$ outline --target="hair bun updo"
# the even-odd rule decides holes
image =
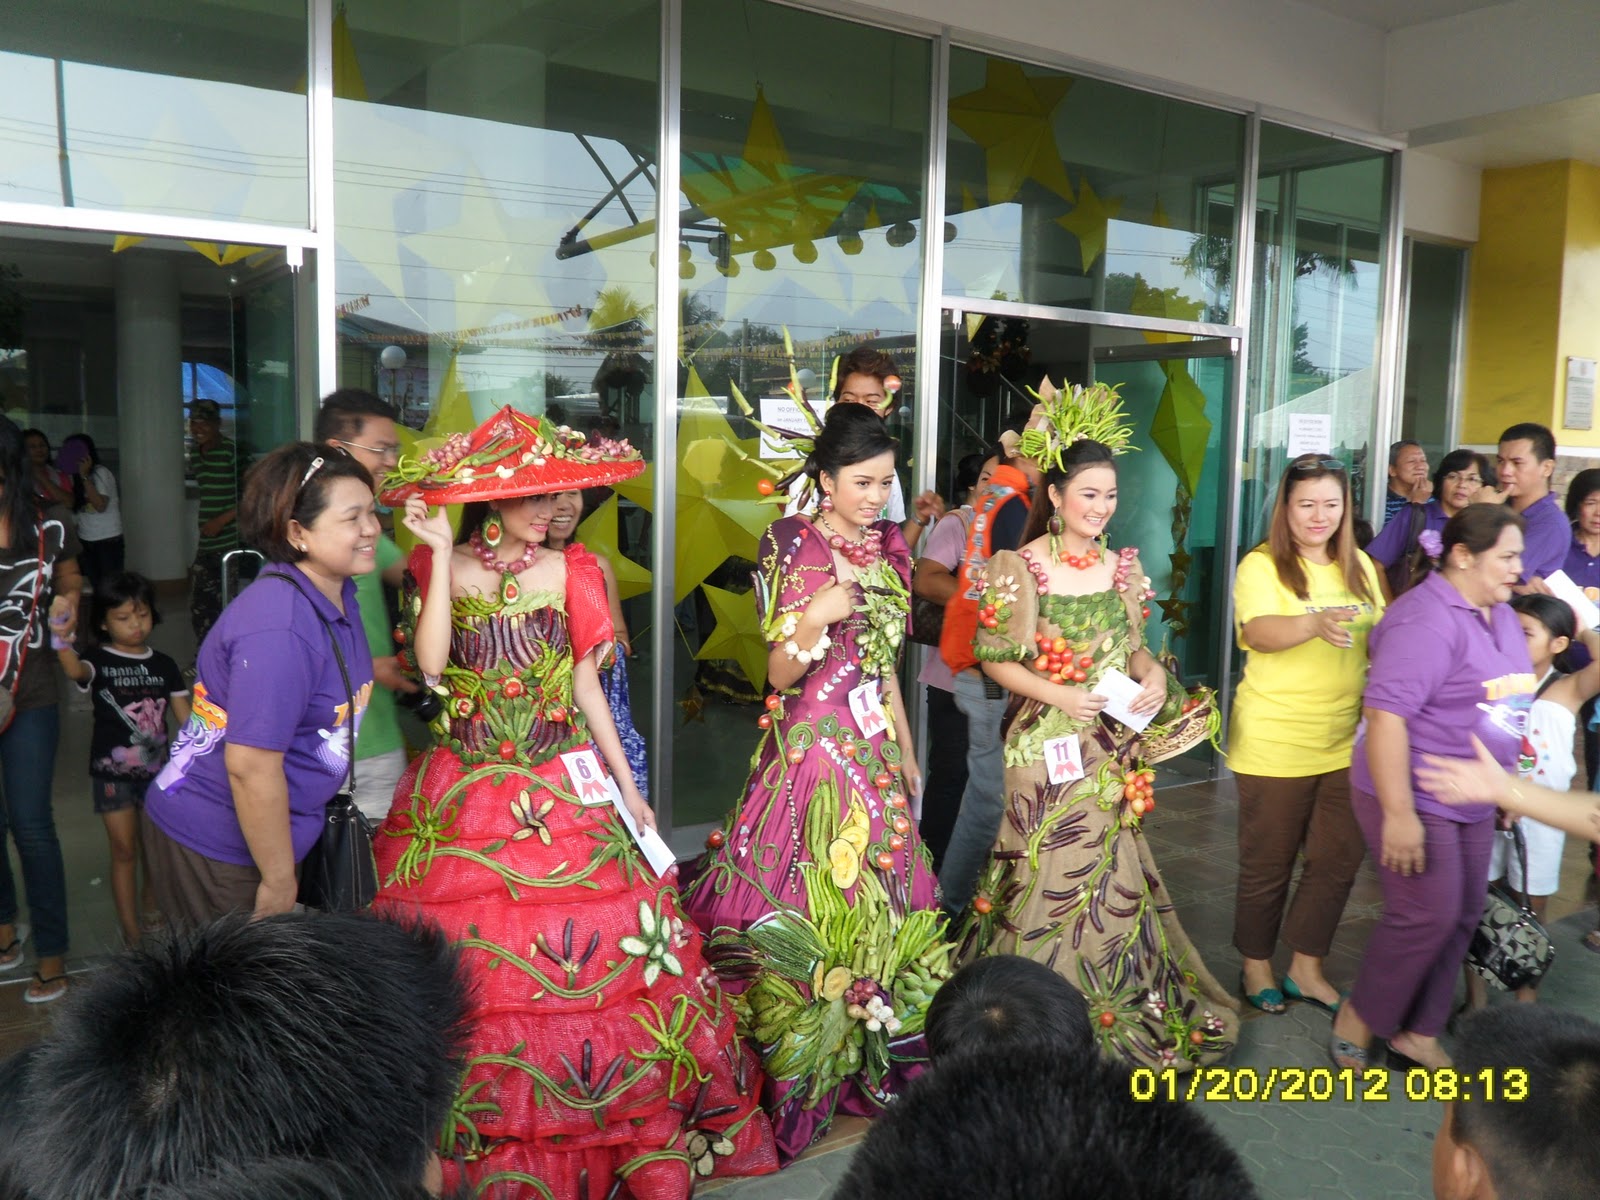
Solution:
[[[885,422],[866,405],[838,402],[830,408],[803,469],[805,474],[813,480],[819,480],[822,473],[836,476],[846,468],[896,450],[900,444],[888,431]]]

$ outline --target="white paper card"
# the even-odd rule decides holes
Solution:
[[[887,721],[884,715],[879,686],[877,680],[870,680],[860,685],[849,693],[849,702],[858,732],[864,738],[874,736],[887,728]]]
[[[608,778],[610,798],[623,822],[651,867],[660,878],[676,864],[676,857],[671,849],[653,828],[638,826],[623,800],[620,789],[613,779]]]
[[[579,800],[586,806],[604,805],[610,799],[608,785],[614,786],[601,767],[594,751],[585,749],[562,754],[561,759]]]
[[[760,422],[773,429],[804,436],[812,436],[811,425],[795,399],[785,394],[778,396],[766,396],[759,399]],[[791,444],[781,440],[773,440],[763,431],[760,447],[760,457],[769,460],[794,459],[800,457]],[[819,420],[823,419],[832,401],[813,401],[810,407]]]
[[[1332,449],[1332,429],[1333,419],[1331,414],[1290,414],[1288,420],[1288,439],[1287,454],[1291,459],[1304,454],[1330,454]]]
[[[1142,686],[1121,671],[1107,670],[1092,687],[1093,693],[1106,697],[1107,703],[1103,711],[1135,732],[1142,732],[1152,721],[1155,713],[1137,714],[1132,712],[1130,706],[1142,690]]]
[[[1564,571],[1559,570],[1544,579],[1553,594],[1573,608],[1581,628],[1590,629],[1600,627],[1600,607],[1590,600],[1585,593]]]
[[[1065,784],[1084,778],[1080,744],[1077,736],[1070,735],[1047,740],[1043,747],[1048,772],[1048,779],[1051,784]]]

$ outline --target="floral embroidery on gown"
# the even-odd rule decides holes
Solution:
[[[684,898],[687,912],[712,935],[712,962],[738,996],[742,1030],[761,1052],[768,1076],[763,1104],[771,1111],[781,1162],[801,1152],[825,1131],[835,1113],[872,1114],[893,1098],[926,1059],[920,1032],[928,1001],[949,968],[932,869],[911,819],[882,678],[897,660],[909,610],[910,554],[896,525],[879,520],[885,557],[857,574],[855,613],[827,630],[832,643],[795,685],[769,698],[744,799],[710,840]],[[783,645],[816,589],[835,578],[834,557],[823,534],[804,516],[777,519],[760,540],[757,607],[770,645]]]
[[[1188,694],[1169,676],[1167,704],[1141,737],[1107,716],[1085,723],[1038,701],[1013,697],[1003,729],[1006,809],[993,853],[963,927],[962,953],[1023,954],[1053,967],[1086,995],[1103,1052],[1137,1065],[1189,1067],[1219,1060],[1236,1044],[1237,1004],[1206,968],[1180,923],[1142,830],[1145,800],[1129,796],[1129,774],[1141,768],[1137,749],[1188,718]],[[983,604],[994,606],[994,626],[977,630],[976,653],[980,661],[1018,661],[1037,669],[1040,652],[1061,651],[1085,673],[1088,688],[1108,669],[1126,672],[1130,656],[1142,645],[1143,619],[1137,592],[1112,589],[1082,596],[1039,595],[1045,575],[1020,554],[1002,550],[988,562]],[[1047,761],[1052,742],[1075,737],[1084,773],[1076,782],[1050,783]],[[1122,551],[1122,571],[1136,579],[1144,577],[1133,551]]]
[[[566,551],[566,591],[455,598],[449,664],[440,685],[446,708],[433,728],[438,742],[408,769],[376,844],[382,886],[375,908],[437,922],[460,947],[474,986],[474,1033],[445,1151],[447,1184],[465,1175],[485,1196],[684,1199],[700,1176],[764,1173],[776,1168],[770,1125],[757,1105],[761,1071],[736,1037],[734,1009],[704,960],[701,934],[682,914],[673,873],[659,880],[642,859],[603,790],[586,789],[560,756],[588,750],[605,772],[572,694],[574,662],[612,641],[603,580],[590,554],[576,546]],[[400,638],[408,645],[430,576],[431,551],[414,552]]]

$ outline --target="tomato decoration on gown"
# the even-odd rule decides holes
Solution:
[[[777,1167],[769,1122],[758,1104],[761,1070],[736,1035],[733,1007],[704,959],[701,934],[680,908],[675,870],[659,880],[644,861],[601,785],[588,792],[561,756],[590,752],[602,778],[607,772],[572,696],[573,664],[587,654],[609,652],[612,630],[601,574],[589,552],[576,545],[565,551],[565,591],[454,598],[449,665],[439,685],[446,707],[433,728],[438,743],[410,765],[376,841],[381,912],[436,921],[458,945],[473,985],[474,1030],[444,1158],[450,1187],[464,1175],[486,1195],[684,1200],[698,1177],[768,1173]],[[422,546],[412,556],[400,636],[409,643],[429,580],[432,552]]]
[[[905,795],[889,700],[880,686],[875,705],[852,707],[852,695],[897,658],[909,611],[910,554],[897,526],[879,520],[884,556],[852,586],[857,611],[828,629],[830,644],[794,685],[769,698],[744,798],[710,840],[685,893],[685,909],[713,939],[711,958],[730,990],[739,990],[743,1027],[770,1066],[762,1101],[772,1116],[781,1161],[788,1161],[822,1135],[835,1114],[874,1115],[919,1071],[926,1056],[919,1030],[927,999],[947,971],[936,884]],[[785,618],[797,619],[819,587],[837,578],[833,554],[820,527],[799,515],[775,520],[760,540],[757,580],[759,614],[770,645],[786,643]],[[895,1009],[898,1037],[845,1012],[873,1001]],[[905,964],[887,948],[910,919],[917,950]],[[831,950],[829,934],[852,908],[864,926]],[[766,938],[788,930],[808,951],[784,954]]]
[[[1184,1070],[1224,1059],[1236,1046],[1239,1016],[1234,998],[1209,971],[1182,925],[1142,830],[1150,799],[1139,753],[1191,719],[1186,703],[1199,696],[1211,705],[1209,689],[1189,693],[1170,675],[1165,705],[1141,735],[1109,718],[1074,719],[1064,710],[1029,698],[1013,697],[1003,726],[1005,809],[993,850],[962,928],[962,955],[1022,954],[1053,968],[1086,996],[1102,1052],[1131,1066]],[[1145,645],[1142,590],[1121,585],[1080,596],[1051,593],[1047,568],[1028,552],[999,551],[985,565],[983,602],[995,615],[976,632],[975,653],[981,661],[1021,663],[1044,674],[1053,652],[1067,659],[1079,686],[1090,688],[1109,671],[1127,672],[1131,656]],[[1078,769],[1053,782],[1049,758],[1068,740],[1077,743]],[[1136,581],[1145,578],[1135,551],[1118,552],[1119,573]]]

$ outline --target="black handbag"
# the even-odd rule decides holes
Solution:
[[[945,611],[945,605],[913,593],[911,598],[910,629],[908,636],[911,641],[937,648],[941,641]],[[955,514],[962,519],[964,531],[970,528],[970,514],[958,509]]]
[[[355,765],[355,702],[346,664],[333,628],[304,587],[292,576],[275,572],[267,577],[286,580],[305,596],[328,633],[347,696],[352,731],[349,774],[344,788],[325,804],[322,832],[299,866],[298,902],[306,906],[330,912],[354,912],[370,907],[378,888],[377,869],[373,848],[374,830],[354,801]]]
[[[1547,973],[1555,956],[1555,947],[1548,933],[1533,912],[1525,890],[1519,896],[1510,889],[1508,877],[1507,886],[1490,885],[1485,906],[1467,954],[1466,965],[1496,988],[1509,991],[1533,985]],[[1520,826],[1513,824],[1511,832],[1525,885],[1528,873],[1525,840]]]

